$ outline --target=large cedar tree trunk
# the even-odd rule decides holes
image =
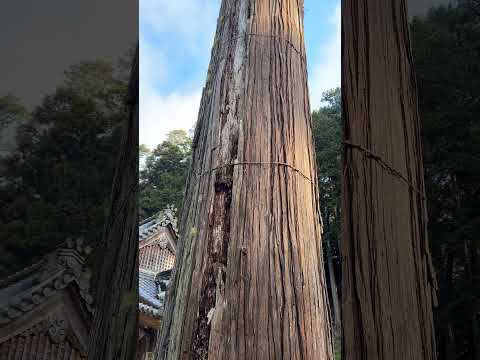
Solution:
[[[104,239],[98,250],[101,255],[97,269],[99,276],[96,299],[97,303],[90,338],[88,360],[134,360],[138,336],[138,234],[138,118],[138,47],[132,71],[128,97],[128,108],[129,114],[128,123],[124,125],[122,142],[119,153],[112,189],[111,206],[105,229]]]
[[[180,228],[180,242],[176,267],[165,315],[162,334],[157,345],[157,359],[330,359],[332,355],[326,291],[321,252],[321,230],[310,109],[308,95],[303,26],[303,0],[223,0],[206,84],[203,93],[193,147],[193,162],[188,180]]]
[[[359,359],[436,359],[432,307],[435,296],[435,281],[430,259],[426,227],[427,221],[419,119],[417,109],[416,91],[405,4],[405,0],[342,0],[342,97],[344,125],[344,149],[342,189],[342,302],[344,358],[348,360]]]

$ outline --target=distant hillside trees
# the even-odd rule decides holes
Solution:
[[[144,145],[140,145],[140,155],[143,159],[144,163],[140,172],[139,218],[143,220],[164,209],[169,205],[174,205],[177,209],[181,208],[186,179],[190,163],[192,139],[186,131],[182,130],[174,130],[168,134],[165,140],[154,149],[150,150]]]

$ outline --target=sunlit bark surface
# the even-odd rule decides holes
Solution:
[[[194,141],[193,163],[189,177],[180,228],[180,242],[174,279],[169,295],[162,334],[157,347],[157,359],[330,359],[332,355],[325,283],[321,253],[321,231],[307,83],[303,27],[303,0],[223,0],[207,80],[203,93]]]
[[[344,359],[399,359],[435,359],[435,353],[432,305],[435,282],[430,260],[426,226],[427,222],[420,133],[415,84],[404,0],[342,0],[342,94],[345,144],[344,149],[342,191],[342,303]]]

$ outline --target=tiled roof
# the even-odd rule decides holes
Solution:
[[[140,267],[139,272],[139,311],[147,315],[158,318],[161,316],[164,306],[166,292],[172,270],[168,270],[157,273]],[[150,240],[164,242],[153,236],[163,229],[168,228],[170,232],[168,237],[167,243],[170,249],[175,253],[176,241],[176,220],[174,214],[176,210],[168,206],[165,210],[149,218],[142,221],[139,226],[139,236],[140,248],[151,245]]]
[[[177,221],[174,214],[174,209],[168,208],[153,216],[142,221],[139,226],[139,240],[141,241],[149,237],[155,233],[161,227],[171,227],[175,235],[177,232]]]
[[[161,317],[164,306],[166,292],[172,270],[168,270],[157,274],[139,269],[139,309],[141,312],[154,317]]]
[[[93,298],[90,293],[90,282],[91,272],[84,264],[84,256],[90,253],[89,247],[84,247],[82,238],[75,241],[69,239],[54,252],[48,255],[38,263],[15,274],[0,283],[0,325],[5,324],[21,316],[25,313],[30,311],[43,302],[57,291],[65,288],[71,284],[75,284],[82,299],[88,311],[92,312]]]
[[[139,272],[139,296],[142,303],[150,305],[160,309],[161,305],[162,305],[157,296],[159,293],[159,288],[155,280],[155,274],[141,270]]]
[[[161,227],[159,220],[155,218],[139,226],[139,239],[140,241],[145,239],[152,235],[160,227]]]
[[[166,291],[171,272],[170,270],[165,271],[158,273],[143,268],[139,268],[139,311],[147,315],[158,318],[161,317],[164,305]],[[141,222],[139,226],[139,237],[140,247],[150,245],[150,237],[154,241],[166,241],[164,240],[159,240],[153,236],[165,228],[169,228],[171,234],[168,238],[167,242],[172,250],[175,251],[176,233],[176,221],[173,215],[173,209],[167,208],[167,209]]]

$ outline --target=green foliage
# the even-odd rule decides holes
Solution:
[[[480,114],[480,1],[460,1],[457,7],[444,7],[433,9],[426,18],[417,18],[412,21],[411,30],[419,97],[419,107],[423,128],[424,156],[429,215],[429,236],[439,284],[439,306],[436,312],[436,320],[439,351],[443,359],[470,358],[479,355],[478,344],[475,356],[475,344],[479,342],[479,318],[476,313],[480,307],[480,243],[478,235],[480,231]]]
[[[313,112],[312,116],[313,130],[319,184],[320,200],[320,204],[324,226],[324,240],[327,256],[339,256],[338,242],[339,238],[340,210],[340,181],[341,153],[341,95],[340,88],[336,88],[325,93],[323,99],[325,105],[318,110]]]
[[[189,169],[191,153],[191,144],[192,140],[185,130],[175,130],[168,134],[166,140],[157,146],[146,158],[144,167],[140,172],[140,182],[139,215],[140,219],[147,218],[164,209],[169,205],[174,205],[177,209],[181,208],[187,174]]]
[[[151,152],[149,148],[144,144],[140,144],[139,147],[139,156],[140,158],[148,156]]]
[[[93,245],[102,237],[106,209],[109,201],[116,152],[120,139],[120,127],[126,116],[124,110],[123,99],[128,84],[114,77],[114,69],[110,64],[100,61],[82,63],[71,67],[65,74],[65,82],[52,94],[46,96],[41,104],[30,114],[26,114],[28,120],[16,130],[17,150],[1,161],[3,180],[0,186],[0,229],[2,264],[0,271],[1,276],[31,264],[35,256],[44,254],[69,237],[84,236],[87,242]],[[15,102],[7,103],[7,111],[13,114],[26,112]],[[1,106],[6,103],[2,97]]]
[[[19,104],[19,99],[18,99],[11,95],[5,96],[0,96],[0,126],[5,126],[20,116],[24,116],[26,114],[26,110],[23,106]]]
[[[328,91],[323,94],[323,106],[312,114],[312,127],[315,146],[320,198],[320,208],[323,221],[323,233],[322,238],[324,253],[324,260],[327,283],[327,288],[331,305],[341,294],[340,282],[341,276],[341,261],[339,245],[340,223],[340,196],[341,140],[341,125],[342,121],[341,110],[341,92],[339,87]],[[334,338],[335,359],[341,358],[341,335],[339,331],[340,320],[332,314],[332,325],[335,329]],[[330,275],[334,277],[338,291],[337,295],[332,292],[333,288]],[[331,262],[332,268],[327,265]],[[332,269],[333,274],[328,273]]]
[[[341,340],[340,337],[335,337],[334,342],[334,352],[335,360],[341,360],[342,358],[341,344]]]

